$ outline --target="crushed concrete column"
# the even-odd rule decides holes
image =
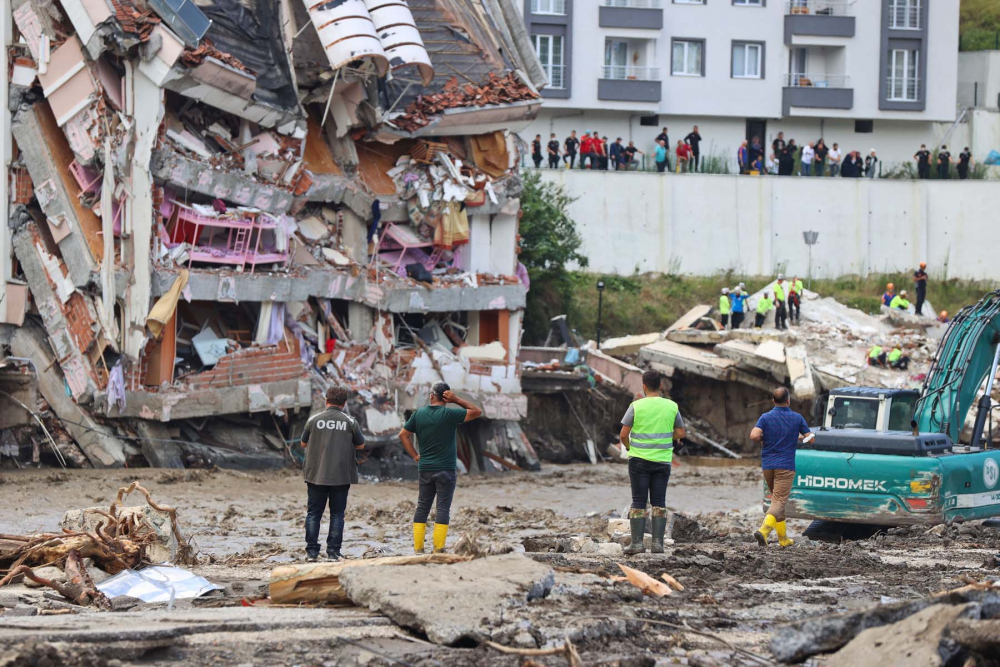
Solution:
[[[59,234],[54,234],[74,284],[79,287],[88,284],[100,258],[96,258],[87,237],[87,229],[100,229],[100,222],[92,211],[81,206],[76,197],[77,189],[70,189],[72,179],[67,164],[60,164],[60,160],[73,159],[67,143],[64,151],[60,151],[55,144],[59,142],[66,143],[65,137],[56,124],[46,101],[21,110],[14,117],[12,130],[22,157],[34,184],[36,197],[50,224],[59,230]],[[81,215],[88,218],[85,229]]]
[[[375,309],[361,303],[349,302],[348,307],[348,332],[352,339],[357,340],[365,340],[370,334],[374,326],[375,320]]]
[[[181,450],[178,444],[171,441],[171,434],[165,425],[145,419],[140,419],[133,422],[140,439],[140,444],[143,455],[150,467],[163,468],[184,468]]]
[[[45,333],[35,325],[27,324],[15,330],[11,340],[11,349],[14,355],[32,359],[38,372],[38,388],[43,397],[82,450],[91,464],[96,468],[123,467],[125,463],[125,443],[95,421],[70,397],[66,395],[64,377],[47,344]]]

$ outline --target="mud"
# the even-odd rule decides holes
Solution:
[[[867,540],[838,544],[812,541],[802,536],[806,522],[788,521],[794,547],[760,549],[749,534],[760,522],[760,483],[755,468],[692,466],[681,460],[674,470],[668,492],[674,542],[663,555],[645,554],[627,559],[598,552],[573,553],[577,535],[606,543],[608,520],[619,517],[630,502],[626,466],[577,464],[547,467],[542,473],[510,473],[482,478],[461,476],[455,500],[449,546],[470,534],[478,544],[505,545],[553,568],[557,579],[550,595],[505,612],[503,622],[491,628],[493,640],[509,646],[550,648],[570,637],[587,664],[651,665],[658,664],[723,665],[772,663],[768,643],[784,622],[921,597],[962,585],[965,579],[995,578],[1000,570],[1000,530],[978,524],[947,527],[894,529]],[[119,486],[138,478],[159,501],[178,507],[181,525],[200,551],[196,572],[225,587],[224,591],[178,608],[214,607],[220,614],[235,613],[261,596],[272,566],[303,558],[305,488],[294,472],[248,474],[222,471],[23,471],[0,474],[0,488],[7,510],[0,518],[0,534],[54,529],[66,509],[109,502]],[[185,659],[210,664],[373,664],[521,665],[523,658],[502,655],[484,646],[442,648],[391,624],[350,625],[278,630],[262,622],[250,637],[245,626],[171,639],[168,645],[122,655],[121,664],[158,665]],[[344,552],[350,558],[408,553],[416,489],[413,483],[380,482],[355,485],[350,494]],[[620,578],[622,561],[656,578],[666,571],[686,587],[665,598],[648,598]],[[2,650],[6,615],[0,618],[0,661],[18,654],[25,661],[47,647],[44,617],[31,617],[30,643],[14,652]],[[16,587],[5,590],[31,605],[42,593]],[[140,618],[163,609],[162,605],[137,605],[125,613]],[[56,616],[62,628],[86,621],[92,613]],[[533,657],[538,665],[566,665],[562,656]],[[83,648],[59,645],[70,665]],[[417,582],[410,594],[420,596],[420,587],[434,582]]]

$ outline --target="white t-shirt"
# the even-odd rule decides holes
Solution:
[[[841,156],[841,151],[838,149],[831,149],[828,154],[828,158],[831,163],[839,163]]]
[[[815,152],[813,148],[807,145],[802,148],[801,155],[801,162],[804,164],[811,164]]]

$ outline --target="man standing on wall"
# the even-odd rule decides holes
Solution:
[[[667,158],[665,167],[665,171],[670,169],[669,156],[669,151],[670,145],[669,140],[668,131],[667,127],[664,127],[661,133],[657,136],[655,141],[658,146],[662,140],[664,146],[667,151]]]
[[[879,159],[876,155],[874,147],[870,152],[869,156],[866,156],[865,161],[865,173],[868,178],[872,179],[876,177],[878,169]]]
[[[945,145],[942,145],[938,153],[938,174],[940,179],[945,180],[950,179],[950,166],[951,158],[950,153]]]
[[[661,379],[659,372],[650,370],[642,374],[643,396],[631,404],[622,420],[620,438],[622,445],[629,453],[629,474],[632,497],[632,505],[629,513],[631,542],[623,551],[627,556],[644,552],[645,515],[647,498],[651,508],[651,553],[664,553],[664,536],[667,522],[665,496],[670,475],[674,441],[685,438],[684,424],[675,401],[660,396]]]
[[[320,547],[318,540],[321,521],[328,503],[331,515],[326,547],[329,560],[340,560],[344,529],[344,517],[350,485],[358,483],[358,473],[355,452],[363,448],[365,439],[358,422],[344,411],[349,394],[345,387],[330,387],[325,394],[326,409],[308,420],[301,438],[301,445],[306,451],[302,474],[307,485],[308,503],[306,522],[306,544],[307,560],[314,561],[318,559]]]
[[[773,303],[768,292],[764,292],[762,296],[758,300],[756,304],[756,310],[754,328],[761,329],[765,320],[767,312],[774,308]]]
[[[573,169],[574,167],[576,157],[580,146],[580,142],[576,135],[576,131],[574,129],[564,143],[565,152],[564,155],[564,162],[568,162],[568,168]]]
[[[780,157],[782,153],[786,147],[786,143],[783,136],[783,132],[779,132],[777,136],[772,143],[772,152],[776,159],[780,161]]]
[[[532,142],[532,159],[536,169],[540,168],[543,160],[541,135],[538,133]]]
[[[965,147],[963,151],[960,153],[957,168],[958,175],[961,180],[965,180],[968,178],[970,165],[972,160],[971,152],[969,147]]]
[[[450,509],[457,482],[456,464],[457,456],[456,432],[459,425],[480,417],[483,413],[477,406],[456,396],[443,381],[432,386],[428,405],[415,411],[398,434],[405,450],[418,463],[418,500],[413,522],[413,532],[415,553],[423,553],[427,518],[436,496],[436,517],[432,540],[434,552],[444,552],[450,517]],[[417,437],[418,452],[412,441],[413,434]],[[456,404],[461,409],[447,408],[447,404]]]
[[[618,170],[621,168],[622,154],[624,147],[622,143],[622,138],[618,137],[609,147],[609,156],[613,170]]]
[[[839,175],[841,163],[841,152],[837,143],[834,143],[831,150],[829,151],[828,156],[830,176],[835,177]]]
[[[787,296],[786,292],[787,286],[782,275],[779,273],[774,288],[774,299],[776,310],[775,325],[777,330],[787,330]]]
[[[793,324],[800,324],[800,315],[801,299],[804,292],[804,286],[802,281],[796,275],[789,285],[788,296],[788,316]]]
[[[750,434],[750,439],[762,445],[761,455],[763,476],[771,494],[771,503],[761,527],[753,534],[760,546],[766,547],[768,538],[772,530],[776,531],[781,548],[791,546],[794,541],[787,537],[785,518],[785,505],[790,495],[795,476],[795,455],[799,440],[809,443],[814,437],[802,416],[789,408],[790,399],[788,390],[782,386],[772,392],[773,408],[760,417]]]
[[[589,132],[585,132],[580,142],[580,169],[586,169],[588,157],[591,157],[593,149],[593,140]],[[593,168],[593,163],[591,162],[590,168]]]
[[[692,131],[685,137],[685,141],[691,148],[693,171],[697,173],[700,162],[700,143],[702,139],[697,125],[694,125]]]
[[[801,170],[801,176],[811,176],[812,163],[815,155],[814,143],[811,142],[803,147],[800,154]]]
[[[930,163],[931,153],[927,149],[925,144],[921,144],[920,150],[915,153],[914,158],[917,162],[918,178],[923,179],[928,179],[930,171]]]
[[[723,330],[727,329],[729,324],[730,316],[732,312],[732,308],[729,295],[730,291],[728,287],[723,287],[719,302],[720,321]]]
[[[746,311],[748,297],[741,287],[737,287],[733,295],[732,300],[731,328],[735,330],[740,328],[744,319]]]
[[[666,144],[658,140],[654,155],[657,171],[657,172],[664,173],[669,166],[667,158],[667,151]]]
[[[559,164],[559,156],[560,146],[555,133],[551,133],[550,140],[547,145],[548,163],[549,168],[554,169],[558,168]]]
[[[918,315],[922,315],[922,308],[926,299],[926,291],[928,276],[926,272],[926,262],[920,262],[918,270],[914,272],[915,286],[916,295],[915,312]]]

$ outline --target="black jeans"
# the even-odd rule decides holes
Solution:
[[[744,312],[737,312],[733,311],[731,318],[732,324],[731,329],[739,329],[741,326],[745,316]]]
[[[788,317],[793,321],[798,322],[800,319],[800,304],[801,300],[799,295],[796,293],[789,295],[788,304]]]
[[[548,161],[549,168],[556,169],[559,167],[559,155],[550,155]]]
[[[787,329],[787,309],[785,301],[778,300],[776,303],[776,312],[775,323],[777,329]]]
[[[728,314],[721,314],[720,317],[721,324],[723,329],[726,329],[729,323],[730,315]]]
[[[541,168],[542,161],[542,156],[540,155],[534,155],[533,153],[532,158],[536,169]]]
[[[918,288],[916,292],[915,313],[918,315],[922,315],[922,308],[924,304],[926,297],[926,288],[922,290]]]
[[[665,507],[665,497],[671,470],[671,464],[655,462],[632,456],[629,460],[629,473],[632,497],[632,509],[645,509],[648,500],[651,507]]]
[[[762,328],[764,322],[766,317],[766,314],[758,312],[755,315],[755,319],[754,328]]]
[[[448,525],[450,520],[450,509],[457,483],[457,473],[454,469],[449,471],[418,472],[418,499],[413,522],[422,524],[427,522],[432,504],[437,497],[435,524]]]
[[[950,174],[949,172],[950,168],[950,164],[946,163],[938,165],[939,178],[945,180],[950,178]]]
[[[563,157],[563,161],[569,163],[569,167],[570,169],[574,168],[576,158],[577,154],[575,152],[566,153]]]
[[[329,504],[331,516],[327,541],[327,552],[329,556],[340,552],[342,544],[344,529],[344,517],[350,485],[326,486],[307,483],[308,497],[308,508],[306,520],[306,551],[310,556],[318,555],[320,548],[318,541],[321,523],[326,505]]]
[[[694,151],[692,157],[693,171],[697,173],[700,163],[700,152]],[[689,167],[690,170],[690,164]]]

